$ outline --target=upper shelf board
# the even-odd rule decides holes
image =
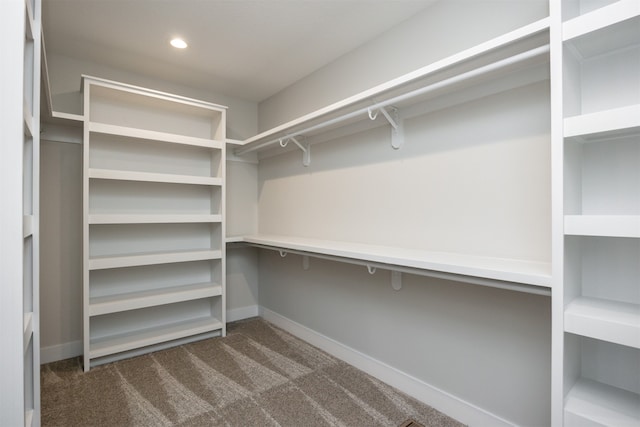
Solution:
[[[517,55],[538,49],[540,54],[535,58],[528,60],[538,63],[542,55],[544,62],[548,61],[549,18],[545,18],[470,48],[409,73],[342,100],[266,131],[245,140],[242,145],[236,149],[236,153],[241,155],[275,144],[279,138],[300,135],[302,130],[321,126],[325,123],[336,120],[372,106],[413,92],[417,89],[432,85],[448,79],[456,77]],[[506,70],[500,69],[493,72],[499,76]]]
[[[260,235],[244,237],[245,243],[268,246],[305,252],[379,263],[394,266],[405,267],[508,282],[539,286],[546,288],[550,287],[550,265],[547,263],[450,253],[438,252],[335,241],[331,241],[284,236]]]
[[[623,107],[592,113],[569,117],[564,120],[564,136],[568,138],[575,137],[580,137],[585,140],[589,140],[629,135],[640,134],[640,104]]]
[[[637,10],[634,15],[621,20],[615,21],[609,26],[594,27],[592,31],[581,33],[577,31],[574,37],[564,42],[572,46],[582,59],[587,59],[595,57],[628,48],[640,45],[640,14]],[[637,0],[635,0],[636,4],[640,4]]]
[[[636,0],[621,0],[613,3],[567,21],[563,25],[563,40],[568,41],[586,35],[622,22],[640,15],[640,3]]]
[[[89,131],[93,133],[100,133],[110,135],[115,135],[144,140],[152,142],[163,142],[188,145],[216,149],[222,149],[224,142],[208,139],[180,135],[162,132],[120,126],[93,122],[89,122]]]
[[[107,88],[125,92],[131,94],[135,94],[173,102],[189,106],[207,109],[215,111],[226,110],[228,107],[222,105],[170,93],[109,80],[87,75],[81,75],[81,81],[80,90],[84,92],[85,81]]]

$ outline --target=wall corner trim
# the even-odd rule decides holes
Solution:
[[[469,426],[515,426],[511,422],[414,377],[330,338],[264,307],[260,306],[259,310],[261,317],[295,336],[352,365],[357,368],[448,415]]]

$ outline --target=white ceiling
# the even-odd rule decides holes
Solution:
[[[412,16],[429,5],[434,0],[43,0],[43,27],[47,51],[88,60],[189,86],[208,89],[229,95],[256,101],[261,101]],[[181,51],[171,47],[168,42],[174,36],[182,36],[189,44],[189,48]]]

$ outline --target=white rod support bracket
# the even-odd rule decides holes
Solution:
[[[304,271],[309,270],[309,256],[305,255],[303,255],[302,258],[302,265]]]
[[[377,110],[367,109],[368,115],[371,120],[375,120],[380,112],[381,112],[392,128],[391,133],[391,144],[393,149],[400,149],[404,143],[404,119],[399,118],[398,109],[394,107],[379,107]]]
[[[310,145],[311,144],[307,143],[303,145],[305,145],[305,149],[303,151],[303,166],[307,167],[309,166],[311,162],[310,153]]]
[[[391,287],[396,291],[398,291],[402,289],[402,273],[398,271],[391,271]]]
[[[391,114],[384,108],[380,108],[381,111],[392,127],[391,134],[391,144],[393,149],[397,149],[401,148],[404,143],[404,120],[399,117],[398,109],[394,107],[390,107]]]
[[[287,137],[280,138],[279,141],[280,146],[284,148],[288,145],[289,141],[292,141],[295,145],[299,147],[303,153],[303,164],[305,167],[310,165],[310,143],[302,143],[294,136],[285,136]]]
[[[376,270],[376,268],[377,267],[366,264],[368,265],[366,265],[368,273],[372,275],[375,274]]]
[[[286,257],[287,253],[287,252],[283,250],[279,250],[279,253],[282,258]]]

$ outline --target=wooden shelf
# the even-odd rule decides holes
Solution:
[[[244,242],[251,244],[318,254],[378,263],[393,266],[405,267],[501,281],[532,285],[549,288],[551,280],[550,274],[550,264],[546,263],[449,253],[436,252],[381,246],[283,236],[260,235],[244,237]]]
[[[121,136],[157,142],[163,142],[203,147],[217,149],[221,149],[225,142],[208,139],[187,136],[128,127],[92,122],[88,122],[90,132]]]
[[[581,137],[586,140],[628,135],[632,135],[640,133],[640,105],[634,105],[623,107],[599,112],[570,117],[564,119],[564,135],[566,138],[577,137]]]
[[[89,315],[94,316],[167,304],[203,298],[218,296],[222,295],[222,289],[221,285],[214,283],[201,283],[197,284],[176,286],[130,293],[90,298],[89,307]]]
[[[121,334],[91,339],[90,346],[90,358],[96,358],[156,344],[189,336],[213,331],[222,329],[223,325],[218,319],[211,317],[205,317],[168,324]]]
[[[640,305],[628,303],[585,297],[579,297],[570,303],[565,309],[564,322],[566,332],[636,348],[640,348]]]
[[[640,216],[634,215],[566,215],[564,221],[564,231],[565,235],[595,236],[612,237],[617,237],[640,238]]]
[[[143,224],[166,223],[217,223],[222,221],[222,215],[208,215],[186,214],[89,214],[89,224]]]
[[[432,86],[439,76],[443,82],[445,69],[447,78],[453,76],[458,77],[481,69],[496,62],[496,58],[506,59],[538,48],[547,50],[539,52],[544,62],[548,63],[549,18],[545,18],[456,54],[384,83],[259,134],[244,141],[241,147],[236,148],[236,153],[240,155],[264,149],[279,142],[277,138],[302,134],[306,136],[319,132],[311,132],[309,127],[322,127],[324,133],[329,128],[334,129],[345,124],[368,119],[366,109],[372,105],[412,93],[417,89]],[[504,77],[505,70],[496,67],[485,74]],[[348,116],[350,120],[330,127],[324,125],[328,123]],[[456,88],[469,87],[468,80],[464,83],[456,81]],[[538,65],[542,62],[537,57],[532,62]],[[350,118],[353,113],[358,114],[357,119]],[[360,116],[359,111],[364,108],[365,113]],[[424,93],[420,93],[421,101],[424,97]],[[395,102],[394,106],[404,107]],[[470,76],[469,80],[476,78]]]
[[[202,250],[200,251],[183,251],[167,253],[163,252],[159,253],[151,253],[121,256],[95,257],[89,259],[89,270],[93,270],[126,267],[171,263],[206,260],[219,259],[223,256],[221,250]]]
[[[98,179],[150,182],[200,185],[221,186],[223,181],[222,178],[201,176],[182,175],[129,171],[120,170],[100,169],[91,168],[88,170],[89,178]]]
[[[564,419],[566,427],[583,427],[587,425],[595,425],[623,427],[637,427],[640,423],[640,396],[631,392],[586,379],[579,379],[573,387],[565,399]]]
[[[640,3],[636,0],[621,0],[606,6],[602,7],[590,12],[565,22],[562,28],[563,40],[568,41],[622,22],[626,20],[640,15]]]

